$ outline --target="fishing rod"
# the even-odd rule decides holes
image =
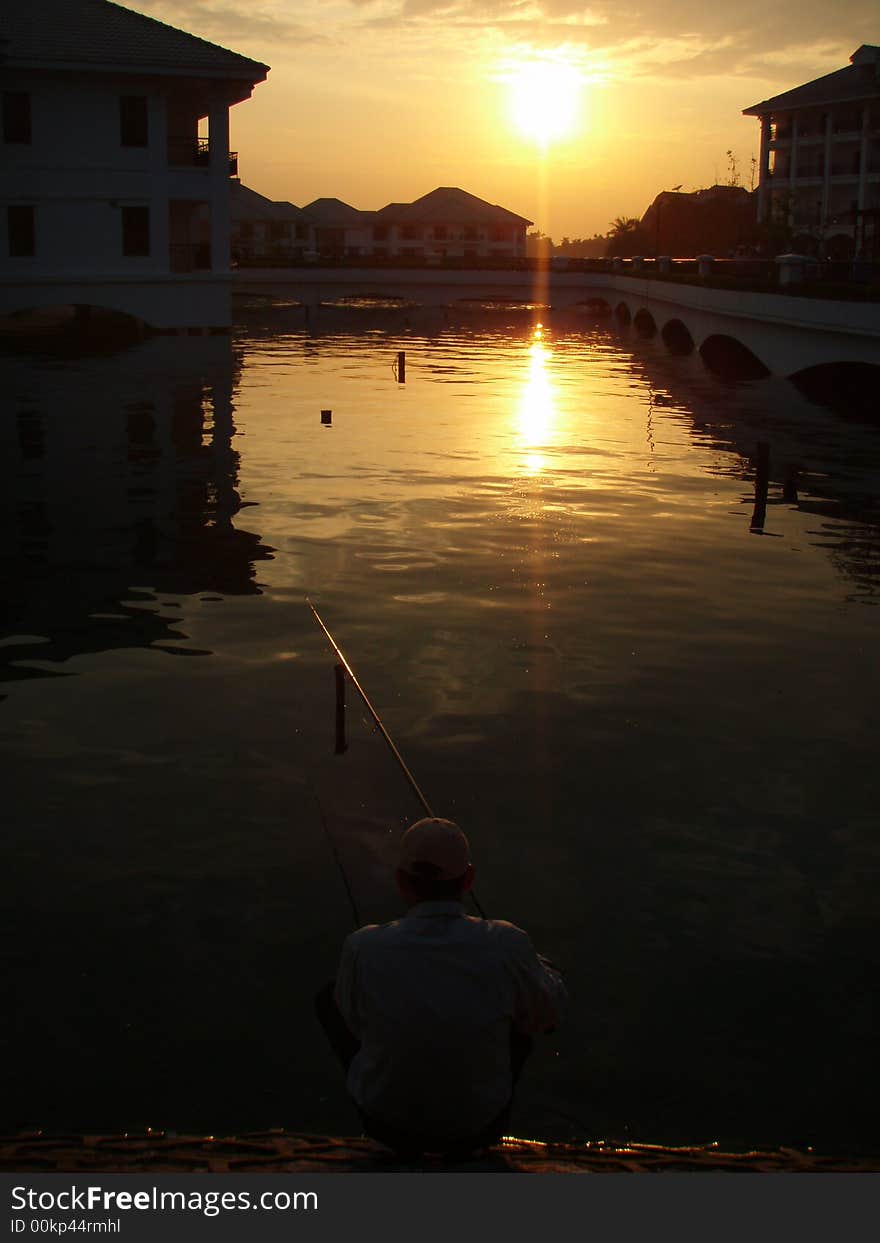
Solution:
[[[306,602],[339,661],[361,698],[374,722],[402,771],[415,795],[428,817],[435,819],[435,814],[380,717],[360,683],[349,663],[310,599],[306,596]],[[481,918],[487,918],[475,894],[471,889],[470,895]]]

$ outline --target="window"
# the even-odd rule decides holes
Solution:
[[[31,135],[31,114],[30,95],[25,92],[3,92],[3,138],[5,143],[15,143],[30,144],[32,140]]]
[[[416,240],[418,236],[416,228],[413,226],[407,225],[402,228],[401,235],[403,240]]]
[[[121,208],[122,220],[122,251],[124,256],[148,256],[150,252],[150,231],[149,210],[148,206],[125,206]]]
[[[10,205],[7,209],[8,252],[11,257],[35,256],[35,210],[33,205]]]
[[[388,226],[374,226],[373,231],[373,241],[388,241]]]
[[[120,109],[120,142],[122,146],[143,147],[148,146],[148,131],[147,98],[142,96],[121,96],[119,101]]]

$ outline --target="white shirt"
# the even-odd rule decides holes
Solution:
[[[478,1132],[500,1113],[511,1099],[510,1027],[528,1035],[552,1029],[559,1023],[567,996],[560,976],[540,960],[526,932],[508,922],[471,918],[457,901],[430,901],[412,907],[404,918],[384,925],[369,925],[350,935],[343,946],[335,992],[336,1003],[349,1029],[362,1044],[348,1071],[348,1091],[366,1114],[413,1134],[466,1135]]]

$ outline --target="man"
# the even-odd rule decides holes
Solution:
[[[467,838],[452,821],[434,818],[417,821],[402,837],[396,881],[408,909],[405,917],[392,923],[367,926],[350,935],[344,944],[333,997],[328,989],[318,999],[318,1015],[348,1073],[347,1084],[369,1134],[401,1152],[466,1152],[499,1139],[507,1122],[514,1085],[534,1035],[556,1028],[567,997],[560,975],[537,955],[526,932],[509,923],[466,916],[462,902],[474,879]]]

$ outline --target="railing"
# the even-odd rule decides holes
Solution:
[[[174,272],[187,272],[211,270],[211,248],[209,243],[188,243],[186,244],[171,244],[169,248],[170,270]]]
[[[209,138],[185,136],[172,137],[168,138],[168,164],[179,166],[209,167],[211,160],[211,147]],[[238,152],[229,151],[227,156],[229,176],[238,176]]]
[[[880,302],[880,259],[831,261],[804,258],[804,281],[780,289],[779,266],[773,258],[753,257],[714,260],[705,275],[700,274],[698,259],[688,258],[673,259],[669,266],[644,257],[639,265],[623,258],[618,264],[611,258],[587,259],[568,257],[563,269],[554,259],[489,257],[365,256],[345,258],[296,253],[283,258],[238,256],[237,279],[246,280],[248,271],[264,268],[285,269],[291,272],[319,267],[339,269],[352,268],[391,272],[397,270],[434,272],[438,269],[479,272],[563,272],[568,275],[606,274],[675,284],[741,292],[774,293],[838,300]]]

